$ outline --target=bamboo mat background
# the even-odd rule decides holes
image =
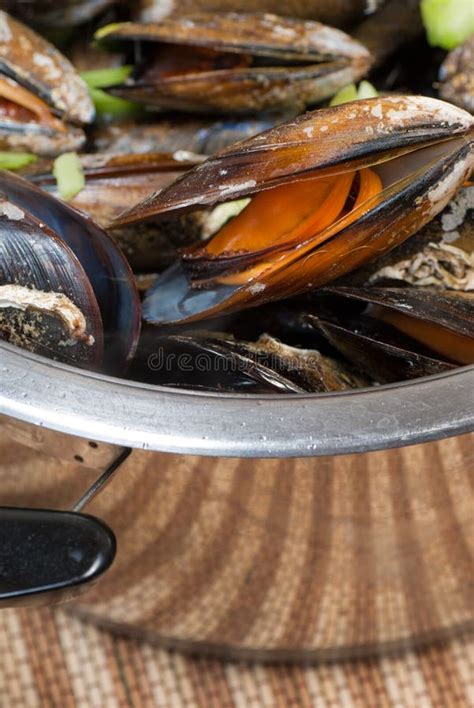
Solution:
[[[277,499],[275,517],[255,528],[271,530],[270,536],[257,537],[256,550],[268,548],[268,539],[274,538],[284,506],[280,493],[289,479],[302,487],[293,496],[287,540],[304,531],[306,483],[314,478],[313,468],[292,468],[290,463],[269,461],[255,473],[249,461],[230,468],[203,469],[198,459],[153,469],[149,456],[143,454],[117,484],[111,484],[90,511],[108,519],[114,529],[133,529],[133,536],[118,536],[123,555],[110,575],[72,605],[53,608],[0,611],[0,708],[169,708],[366,708],[461,708],[474,706],[474,639],[455,633],[449,641],[371,659],[302,665],[249,664],[186,656],[157,646],[164,636],[201,641],[209,637],[209,620],[219,616],[229,646],[240,640],[240,619],[248,623],[247,646],[282,646],[282,637],[299,637],[307,646],[318,647],[310,575],[288,571],[280,560],[292,561],[283,544],[275,554],[277,582],[267,587],[267,575],[261,578],[260,604],[245,602],[228,612],[233,585],[245,576],[246,565],[222,563],[228,556],[225,536],[214,531],[225,528],[231,541],[239,524],[253,524],[262,499]],[[425,549],[416,562],[426,564],[420,598],[414,597],[421,584],[410,571],[393,577],[396,602],[369,614],[359,599],[344,616],[338,611],[342,586],[332,572],[326,575],[334,602],[324,617],[335,642],[353,641],[357,631],[376,640],[405,635],[408,639],[425,629],[466,628],[473,609],[471,552],[474,506],[468,493],[473,487],[473,437],[465,437],[389,452],[318,461],[318,472],[336,485],[331,508],[343,523],[365,519],[367,491],[383,488],[370,485],[388,482],[391,467],[397,471],[395,480],[406,480],[415,514],[407,514],[407,504],[401,506],[399,481],[387,501],[387,508],[400,512],[399,521],[388,528],[387,537],[402,524],[408,555],[415,538]],[[66,461],[54,459],[2,437],[0,444],[0,503],[68,508],[97,473]],[[351,562],[346,584],[361,593],[371,565],[359,566],[356,556]],[[279,612],[288,612],[287,598],[301,598],[302,614],[288,614],[284,636],[280,634]],[[237,535],[237,559],[248,556],[252,536]],[[136,553],[163,538],[161,528],[169,529],[166,543],[157,554]],[[254,515],[240,515],[252,492],[256,495]],[[386,516],[384,505],[372,508],[372,522],[382,523]],[[288,597],[281,591],[292,578],[297,580],[296,596],[290,583]],[[189,586],[188,578],[198,579],[199,597]],[[119,633],[121,626],[138,637],[129,639]],[[98,628],[109,621],[115,632]],[[243,497],[235,507],[235,491]],[[319,498],[320,514],[324,518],[324,505]],[[223,582],[230,568],[231,583]],[[254,584],[261,577],[247,576]],[[188,598],[182,608],[177,600]]]
[[[448,643],[377,660],[320,664],[314,667],[249,665],[188,657],[154,647],[145,642],[115,636],[70,616],[63,610],[4,610],[0,614],[0,705],[4,708],[326,708],[467,708],[474,705],[474,640],[459,638]]]

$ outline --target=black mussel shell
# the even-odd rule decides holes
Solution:
[[[102,363],[103,351],[103,330],[99,307],[88,279],[78,260],[68,246],[45,224],[40,222],[33,216],[4,198],[0,203],[0,337],[31,351],[72,364],[98,369]]]
[[[421,323],[427,323],[440,331],[447,330],[474,343],[474,302],[470,296],[457,293],[445,293],[441,290],[416,288],[364,288],[332,287],[323,289],[316,295],[316,302],[320,299],[319,313],[307,315],[308,322],[327,338],[331,345],[358,369],[365,372],[378,382],[389,383],[443,372],[456,367],[456,361],[425,342],[405,333],[392,323],[384,321],[379,315],[380,308],[399,313]]]
[[[317,350],[306,350],[290,347],[267,335],[263,336],[255,343],[236,340],[230,335],[206,331],[189,332],[184,334],[161,334],[156,328],[148,327],[144,331],[130,374],[133,379],[152,384],[179,388],[238,393],[297,393],[341,390],[366,385],[368,380],[355,375],[344,365],[321,355]]]
[[[134,354],[140,330],[140,304],[133,275],[124,256],[111,238],[90,219],[21,178],[8,172],[0,172],[0,189],[14,205],[30,213],[41,223],[47,225],[72,251],[81,265],[91,285],[100,310],[104,329],[104,369],[109,373],[118,373],[124,371]]]

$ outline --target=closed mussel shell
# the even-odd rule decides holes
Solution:
[[[441,66],[439,74],[440,84],[440,94],[442,98],[453,103],[474,114],[474,35],[471,35],[463,44],[452,51],[448,56]]]
[[[100,312],[93,290],[85,273],[78,260],[69,247],[44,223],[40,222],[30,213],[3,197],[0,202],[0,337],[32,351],[66,362],[90,368],[99,368],[102,362],[103,350],[103,330]]]
[[[111,238],[90,219],[24,179],[7,172],[2,172],[0,176],[0,189],[14,205],[32,214],[39,222],[47,225],[68,247],[74,254],[81,265],[91,285],[100,310],[104,331],[104,369],[110,373],[118,373],[126,368],[134,353],[140,330],[140,305],[132,272],[124,256]]]

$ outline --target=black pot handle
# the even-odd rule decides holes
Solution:
[[[116,554],[116,541],[112,530],[102,521],[88,514],[79,513],[92,498],[101,491],[131,451],[127,448],[114,460],[74,506],[72,511],[65,511],[8,507],[0,507],[0,608],[23,605],[47,605],[70,599],[94,582],[111,566]]]
[[[116,551],[115,535],[104,523],[90,515],[62,511],[5,507],[0,507],[0,607],[22,605],[52,604],[74,597],[87,585],[94,581],[112,565]]]

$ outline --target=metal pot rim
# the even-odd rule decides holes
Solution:
[[[119,445],[174,453],[237,457],[295,457],[342,454],[409,445],[468,432],[474,429],[474,409],[472,401],[474,366],[463,367],[443,374],[390,385],[329,394],[270,395],[228,394],[186,391],[148,385],[91,373],[38,356],[0,342],[0,413],[27,422],[65,433]]]

